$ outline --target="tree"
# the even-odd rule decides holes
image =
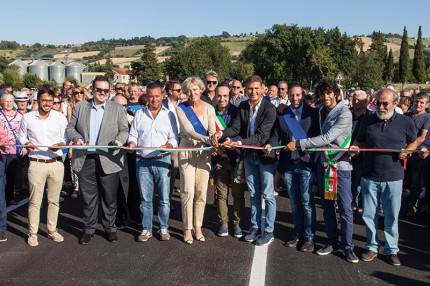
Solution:
[[[356,71],[356,75],[355,79],[356,83],[360,86],[360,88],[364,90],[372,88],[378,89],[383,85],[382,76],[381,78],[382,72],[382,66],[380,66],[378,62],[375,58],[375,53],[371,52],[364,52],[362,49],[359,55],[359,62],[358,67]]]
[[[6,57],[2,56],[0,56],[0,72],[4,71],[7,67],[7,66],[9,63],[8,59]]]
[[[252,64],[243,63],[242,61],[240,61],[232,63],[230,71],[230,78],[232,78],[236,79],[240,81],[244,81],[247,77],[253,74],[254,74],[254,70]]]
[[[23,85],[28,88],[37,88],[42,85],[42,81],[36,74],[26,73],[23,77]]]
[[[391,47],[385,62],[384,74],[383,78],[385,82],[392,82],[394,77],[394,60],[393,55]]]
[[[380,32],[373,32],[372,35],[372,43],[371,43],[369,51],[373,52],[374,53],[374,57],[378,62],[381,66],[384,66],[386,58],[387,58],[387,48],[384,43],[384,35]]]
[[[22,80],[22,77],[19,75],[18,68],[17,66],[11,66],[3,71],[3,80],[5,84],[9,84],[10,85],[15,89],[20,89],[24,87]]]
[[[409,66],[409,54],[408,39],[406,27],[404,27],[403,35],[401,43],[400,55],[399,60],[399,79],[402,83],[402,90],[404,87],[405,82],[406,84],[408,70]]]
[[[105,71],[105,76],[112,80],[114,76],[113,66],[113,62],[112,62],[110,53],[108,53],[106,58]]]
[[[136,78],[139,83],[146,85],[151,81],[155,81],[161,78],[162,76],[161,70],[161,66],[158,62],[155,52],[155,47],[150,44],[144,46],[143,53],[140,60],[131,63],[131,77]]]
[[[420,83],[425,82],[426,78],[425,64],[423,50],[422,35],[421,30],[421,26],[419,26],[417,42],[416,41],[414,56],[412,71],[413,74],[416,80],[416,81]]]
[[[222,79],[226,77],[229,73],[231,64],[231,56],[228,48],[224,47],[219,40],[207,37],[203,37],[192,41],[191,43],[182,50],[173,52],[170,58],[164,62],[164,70],[171,78],[175,78],[182,80],[190,76],[203,76],[208,69],[213,69],[219,74],[219,78]]]

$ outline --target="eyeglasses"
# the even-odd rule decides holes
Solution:
[[[378,107],[382,105],[383,107],[387,107],[390,103],[391,105],[391,102],[382,102],[376,101],[376,104]]]
[[[209,84],[216,85],[217,83],[217,81],[206,81],[209,86]]]
[[[232,86],[232,89],[240,89],[242,87],[238,86]]]
[[[78,92],[80,91],[76,91],[75,90],[74,95],[83,94],[85,93],[82,91]]]
[[[95,88],[96,92],[99,93],[103,93],[108,94],[110,90],[110,89]]]
[[[46,103],[53,103],[53,100],[51,99],[40,99],[41,102]]]
[[[54,101],[53,104],[55,105],[59,104],[57,105],[61,104],[61,101]]]

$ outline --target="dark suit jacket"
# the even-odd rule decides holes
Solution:
[[[240,135],[242,144],[247,145],[252,145],[261,147],[266,144],[270,144],[274,146],[278,145],[278,139],[274,131],[274,127],[276,120],[276,108],[269,102],[262,98],[260,107],[259,107],[255,123],[254,135],[250,136],[250,105],[249,100],[241,102],[239,106],[238,114],[235,118],[231,126],[223,131],[222,140],[228,137],[232,138]],[[262,164],[273,164],[276,160],[276,154],[273,150],[270,154],[265,155],[262,151],[258,150],[257,153]],[[246,157],[247,152],[256,152],[249,149],[245,149],[244,154]]]
[[[314,137],[320,135],[319,121],[318,116],[318,109],[313,108],[306,104],[303,105],[300,123],[308,138]],[[278,120],[276,126],[276,131],[281,141],[281,145],[285,145],[292,141],[293,141],[293,135],[290,129],[287,125],[283,117],[284,113],[278,113]],[[293,163],[291,157],[291,152],[281,149],[279,162],[278,163],[278,171],[283,172],[288,171]],[[309,156],[300,150],[299,153],[302,161],[308,168],[312,168],[313,156],[315,155]]]
[[[99,135],[98,144],[102,146],[111,145],[116,140],[120,141],[124,145],[127,140],[129,130],[125,108],[113,101],[107,100]],[[75,143],[80,139],[87,143],[89,141],[91,110],[93,100],[89,99],[78,103],[73,109],[70,122],[66,129],[67,136],[71,141]],[[100,160],[104,173],[109,174],[118,172],[122,170],[124,166],[124,154],[123,150],[115,149],[98,149]],[[81,150],[77,149],[72,151],[72,167],[74,171],[78,172],[82,169],[87,153],[87,149]]]

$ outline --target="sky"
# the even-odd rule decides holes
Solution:
[[[297,25],[301,27],[306,27],[331,29],[337,26],[341,32],[351,36],[364,34],[369,35],[374,31],[403,34],[403,26],[406,26],[409,37],[417,37],[418,28],[421,24],[424,38],[430,38],[430,0],[393,0],[389,1],[381,0],[293,0],[258,1],[254,0],[224,1],[170,0],[155,1],[107,0],[85,0],[63,1],[44,0],[40,1],[28,0],[2,0],[0,7],[2,14],[2,27],[0,31],[0,40],[16,41],[21,44],[78,44],[102,39],[121,38],[129,39],[133,37],[150,36],[155,38],[182,35],[193,37],[219,35],[225,30],[232,35],[244,33],[263,33],[275,24]]]

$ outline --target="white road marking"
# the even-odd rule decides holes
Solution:
[[[252,266],[251,270],[251,274],[249,284],[249,286],[265,286],[266,266],[267,262],[268,244],[263,246],[255,246]],[[265,227],[265,202],[262,198],[262,205],[261,230],[264,231]]]

